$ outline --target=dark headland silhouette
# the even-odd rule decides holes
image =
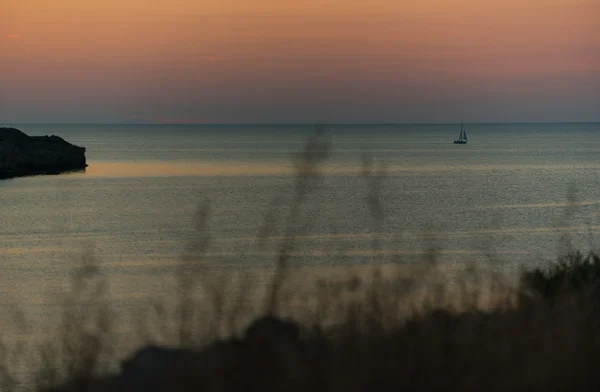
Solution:
[[[76,146],[55,135],[49,136],[30,136],[15,128],[0,128],[0,179],[5,179],[26,176],[46,174],[59,174],[64,172],[84,170],[87,166],[85,155],[85,147]]]

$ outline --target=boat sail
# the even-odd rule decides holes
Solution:
[[[467,138],[466,131],[464,128],[464,124],[462,122],[461,124],[461,131],[459,137],[459,139],[455,140],[454,139],[454,144],[467,144],[468,140]]]

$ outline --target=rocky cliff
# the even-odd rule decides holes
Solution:
[[[29,136],[16,128],[0,128],[0,179],[42,174],[57,174],[68,171],[82,170],[86,168],[85,148],[74,145],[57,136]]]

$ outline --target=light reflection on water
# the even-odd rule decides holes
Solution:
[[[164,162],[148,161],[126,162],[95,161],[89,162],[89,166],[84,173],[69,173],[62,176],[83,177],[161,177],[166,176],[170,177],[177,176],[257,176],[280,175],[293,175],[295,171],[293,165],[289,164],[272,165],[252,163],[232,162],[205,163],[201,162]],[[413,173],[481,171],[507,171],[540,170],[554,171],[559,170],[600,170],[600,164],[560,165],[529,165],[498,164],[494,165],[441,165],[401,166],[395,165],[385,166],[385,173],[391,174],[398,173]],[[357,175],[363,172],[364,168],[360,166],[342,165],[330,165],[321,169],[321,173],[326,175],[337,174]]]

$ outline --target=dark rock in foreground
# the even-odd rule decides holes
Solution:
[[[29,136],[16,128],[0,128],[0,179],[45,174],[58,174],[63,172],[83,170],[87,167],[84,147],[76,146],[55,135],[49,136]]]
[[[75,379],[67,385],[45,391],[48,392],[73,392],[77,391],[114,392],[213,391],[244,391],[248,390],[269,391],[307,391],[324,390],[326,383],[322,373],[322,364],[327,361],[330,351],[328,342],[324,339],[301,339],[299,327],[294,322],[268,316],[257,320],[248,327],[243,338],[219,341],[201,350],[194,350],[166,347],[148,346],[138,351],[130,358],[123,362],[120,373],[100,379]]]

